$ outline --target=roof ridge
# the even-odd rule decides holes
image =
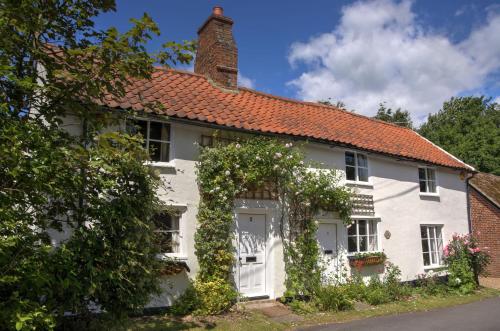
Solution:
[[[170,72],[174,72],[182,74],[185,74],[193,76],[201,77],[206,79],[206,76],[201,74],[200,74],[190,71],[176,68],[159,66],[154,66],[154,69],[158,71]]]

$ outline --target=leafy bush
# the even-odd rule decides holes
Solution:
[[[392,263],[388,262],[386,266],[386,272],[384,276],[384,285],[392,298],[395,299],[399,299],[407,297],[411,295],[412,289],[408,285],[401,283],[401,271],[398,266]]]
[[[295,299],[288,303],[288,305],[293,312],[300,314],[308,314],[312,313],[317,312],[317,307],[314,303],[310,301],[306,301]]]
[[[433,296],[437,296],[437,295],[441,296],[447,294],[449,290],[448,286],[440,279],[438,275],[430,275],[425,273],[417,276],[415,283],[416,285],[416,290],[420,293],[424,295]]]
[[[487,266],[490,262],[490,258],[489,254],[480,248],[477,239],[471,235],[460,235],[454,234],[451,241],[444,247],[444,260],[448,267],[449,276],[448,277],[448,285],[464,294],[471,293],[479,284],[479,275],[484,274]]]
[[[216,279],[202,282],[195,282],[195,287],[199,302],[199,307],[195,310],[195,314],[204,315],[216,315],[228,310],[235,302],[237,297],[237,293],[233,285],[222,279]]]
[[[237,293],[233,285],[222,279],[216,279],[202,282],[196,281],[189,286],[185,291],[174,303],[171,308],[171,314],[178,316],[184,316],[192,313],[196,315],[216,315],[226,311],[236,302]]]
[[[184,316],[189,314],[195,311],[200,305],[200,301],[195,287],[193,283],[190,284],[182,295],[175,301],[170,310],[171,313],[176,316]]]
[[[386,285],[380,280],[377,275],[372,276],[368,285],[365,293],[364,298],[366,302],[372,305],[377,305],[390,302],[394,299],[389,292]]]
[[[314,301],[319,310],[324,311],[337,311],[348,310],[353,308],[353,302],[348,293],[348,288],[344,286],[329,285],[321,288],[318,292],[316,296]]]

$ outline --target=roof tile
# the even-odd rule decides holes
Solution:
[[[470,167],[425,139],[412,130],[325,105],[282,98],[241,87],[236,94],[234,91],[225,91],[212,84],[203,76],[197,74],[168,69],[157,69],[153,74],[151,80],[131,80],[126,89],[126,95],[120,101],[108,96],[104,97],[104,104],[110,107],[127,109],[131,108],[137,111],[144,110],[146,104],[156,101],[163,103],[164,109],[159,114],[218,124],[224,126],[242,128],[248,130],[297,136],[344,144],[352,147],[395,156],[405,157],[430,163],[454,168],[471,170]]]

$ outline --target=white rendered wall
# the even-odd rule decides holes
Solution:
[[[443,224],[443,242],[448,242],[453,233],[468,233],[468,226],[465,182],[459,176],[459,172],[445,168],[437,167],[437,178],[439,197],[424,197],[419,194],[418,169],[419,164],[367,153],[369,165],[370,185],[352,186],[357,193],[373,195],[376,215],[379,219],[379,248],[387,254],[389,260],[401,268],[404,280],[415,279],[416,275],[424,272],[420,234],[420,224]],[[198,156],[201,134],[211,136],[215,130],[173,122],[171,126],[172,134],[172,160],[169,167],[157,167],[165,186],[159,192],[162,199],[183,211],[180,221],[181,241],[180,253],[176,256],[186,261],[191,271],[186,274],[175,276],[164,282],[165,293],[151,302],[152,306],[170,305],[172,301],[188,284],[188,278],[194,278],[198,269],[194,248],[194,236],[196,229],[196,217],[199,198],[195,166]],[[282,296],[284,289],[284,271],[282,245],[277,233],[268,235],[267,250],[268,272],[267,281],[269,296],[274,297]],[[344,157],[345,149],[310,143],[304,146],[307,159],[324,164],[324,167],[339,169],[340,173],[344,175]],[[236,207],[259,208],[270,209],[273,205],[273,201],[237,201]],[[346,256],[346,227],[338,226],[338,240],[341,255]],[[271,211],[272,226],[276,226],[278,215]],[[365,272],[381,272],[380,267],[370,267]],[[387,229],[391,234],[390,239],[386,239],[383,234]]]

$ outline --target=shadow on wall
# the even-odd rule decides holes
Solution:
[[[151,301],[147,305],[145,308],[157,308],[171,306],[176,299],[186,290],[190,283],[189,277],[185,270],[180,273],[175,275],[167,276],[162,277],[161,282],[161,294],[152,297]]]

